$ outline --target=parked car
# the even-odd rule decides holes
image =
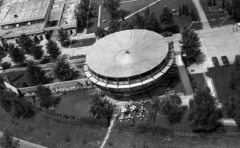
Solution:
[[[212,57],[212,61],[214,65],[215,66],[219,66],[219,63],[217,57]]]
[[[224,65],[229,65],[229,61],[227,57],[225,56],[221,56],[222,61]]]

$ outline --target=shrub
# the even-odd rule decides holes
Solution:
[[[28,87],[27,83],[26,82],[22,82],[22,87]]]
[[[179,96],[175,95],[171,95],[170,98],[171,103],[174,104],[181,105],[182,103],[181,98]]]
[[[44,58],[38,63],[43,64],[50,63],[51,62],[51,58],[47,56],[42,57]]]
[[[173,36],[173,33],[171,32],[164,32],[160,34],[164,37],[168,37]]]
[[[11,67],[11,63],[9,62],[4,62],[2,63],[1,64],[3,69],[6,70],[4,69],[9,69]]]

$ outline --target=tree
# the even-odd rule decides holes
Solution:
[[[132,19],[131,21],[132,25],[138,29],[145,29],[145,18],[137,13]]]
[[[234,97],[232,96],[230,96],[226,101],[224,105],[225,111],[226,109],[226,113],[229,118],[234,118],[235,117],[235,113],[237,108],[237,105],[239,105],[236,101]]]
[[[198,18],[193,9],[191,11],[191,17],[193,21],[197,21]]]
[[[25,34],[21,34],[21,36],[19,38],[19,47],[27,53],[30,53],[30,48],[32,47],[33,41],[29,38],[30,37]]]
[[[81,0],[80,5],[80,7],[86,11],[87,12],[89,8],[90,2],[90,0]]]
[[[44,108],[49,108],[52,104],[54,98],[52,94],[52,92],[50,88],[42,85],[38,85],[36,89],[36,95],[39,99],[40,103],[40,106]]]
[[[27,64],[27,71],[26,69],[28,79],[32,86],[38,85],[39,84],[43,84],[45,83],[47,79],[45,75],[45,71],[42,70],[41,67],[36,65],[33,61],[29,61]]]
[[[169,7],[164,6],[162,13],[160,16],[160,21],[162,25],[167,25],[165,26],[172,25],[173,25],[173,17],[172,19],[173,15],[168,8]]]
[[[215,6],[217,5],[216,0],[212,0],[212,5]]]
[[[34,37],[34,43],[36,44],[40,42],[40,41],[36,35]]]
[[[182,9],[180,5],[179,8],[179,16],[182,16]]]
[[[47,52],[51,57],[52,59],[56,60],[57,58],[61,53],[61,51],[56,42],[55,42],[51,40],[49,40],[49,42],[47,44]]]
[[[225,9],[227,11],[228,15],[232,15],[232,7],[230,3],[228,1]]]
[[[20,148],[20,144],[18,143],[21,141],[17,140],[14,140],[14,138],[11,133],[7,130],[5,130],[3,134],[3,136],[0,140],[0,146],[4,148]]]
[[[110,15],[112,17],[112,19],[117,10],[120,6],[120,1],[122,0],[103,0],[103,7],[105,7],[107,11]]]
[[[43,56],[44,52],[42,48],[42,46],[34,44],[33,44],[30,50],[31,51],[31,55],[33,56],[35,60],[40,60]]]
[[[184,53],[186,53],[186,58],[185,56],[187,63],[187,65],[189,65],[197,61],[197,58],[198,60],[200,56],[201,57],[203,53],[202,53],[200,48],[201,46],[201,44],[199,40],[198,34],[193,31],[189,29],[186,29],[181,32],[181,39],[180,43],[182,44],[181,48]]]
[[[224,9],[225,7],[225,0],[222,0],[222,4],[221,8]]]
[[[53,68],[54,75],[60,80],[62,81],[71,80],[73,77],[73,73],[74,75],[73,69],[71,69],[70,65],[67,61],[67,60],[63,58],[59,58],[55,63],[55,64]]]
[[[240,97],[240,55],[236,55],[235,58],[234,65],[232,69],[231,67],[230,73],[230,77],[229,81],[230,87],[231,89],[236,91]]]
[[[240,108],[238,107],[235,112],[235,118],[234,118],[237,125],[238,127],[239,132],[240,130]]]
[[[185,13],[185,5],[183,3],[182,8],[182,15],[186,14]]]
[[[95,32],[95,36],[99,38],[103,38],[104,37],[108,34],[107,33],[103,28],[99,27],[98,26]]]
[[[199,89],[194,96],[193,100],[190,101],[190,106],[191,110],[188,116],[188,119],[193,132],[200,133],[211,133],[219,129],[220,126],[221,128],[221,122],[219,122],[219,121],[222,116],[221,112],[220,110],[216,108],[216,101],[215,103],[216,98],[213,97],[210,93],[210,92],[209,88],[201,88],[203,89]]]
[[[125,30],[134,29],[134,26],[132,25],[133,24],[126,21],[122,21],[120,24],[120,30]]]
[[[109,25],[108,30],[107,30],[109,34],[114,33],[120,31],[120,22],[116,21],[118,20],[114,20],[110,22]]]
[[[189,15],[189,12],[187,4],[185,4],[185,14],[184,12],[185,16],[187,16]]]
[[[25,98],[20,98],[19,96],[12,92],[11,91],[1,90],[0,93],[0,99],[1,105],[5,110],[5,111],[10,113],[13,119],[14,118],[21,118],[21,117],[25,118],[29,118],[33,116],[34,116],[35,112],[32,108],[31,104],[28,103]]]
[[[82,7],[84,6],[80,3],[79,3],[75,6],[74,13],[75,17],[77,21],[77,27],[76,27],[77,29],[82,27],[86,25],[86,22],[88,18],[87,12],[85,8]]]
[[[212,6],[212,2],[213,1],[209,0],[207,2],[208,7],[211,7]]]
[[[89,111],[90,115],[94,118],[98,119],[102,119],[106,120],[110,123],[111,120],[113,116],[113,112],[115,111],[116,107],[117,106],[109,101],[111,100],[106,99],[101,96],[99,96],[96,94],[95,94],[91,96],[92,98],[90,102]]]
[[[61,29],[57,32],[59,33],[58,37],[60,40],[62,46],[65,47],[70,44],[70,40],[68,32],[64,30]]]
[[[158,20],[155,15],[155,13],[151,13],[146,19],[145,17],[145,29],[153,31],[159,33],[162,31],[161,28],[160,24]]]
[[[148,6],[144,12],[144,16],[145,18],[149,17],[150,13],[150,10]]]
[[[26,59],[25,54],[23,50],[17,47],[11,46],[11,48],[9,48],[9,52],[10,56],[14,63],[18,64],[19,65],[23,64],[25,60]]]

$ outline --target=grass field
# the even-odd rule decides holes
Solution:
[[[209,22],[211,26],[211,27],[215,28],[213,27],[219,27],[225,25],[233,24],[236,22],[230,18],[226,13],[222,13],[220,10],[222,4],[222,0],[216,0],[217,4],[216,6],[208,7],[207,4],[207,0],[200,0],[200,2],[204,11]],[[231,0],[225,0],[225,3],[229,2],[227,1],[231,2]]]
[[[11,84],[16,87],[23,87],[23,85],[21,84],[25,83],[29,86],[31,86],[29,81],[27,77],[26,71],[25,70],[23,71],[18,71],[10,72],[6,73],[7,76]]]
[[[100,147],[106,133],[107,129],[103,128],[97,128],[81,126],[73,125],[57,122],[51,118],[43,117],[42,115],[36,114],[35,117],[28,119],[24,119],[16,120],[17,125],[13,124],[10,116],[7,112],[6,114],[0,106],[0,131],[3,131],[7,129],[11,132],[14,136],[24,140],[52,148],[89,148]]]
[[[232,95],[235,96],[236,94],[235,92],[230,89],[229,84],[230,72],[230,68],[233,66],[229,65],[231,66],[223,66],[211,68],[210,69],[208,73],[205,74],[210,77],[211,77],[214,83],[215,88],[218,95],[219,101],[222,103],[224,103],[227,98]]]
[[[56,112],[59,112],[63,114],[70,115],[77,117],[81,117],[90,115],[88,113],[89,102],[91,98],[90,99],[89,93],[89,89],[84,89],[86,90],[74,91],[76,92],[71,92],[66,95],[61,96],[61,101],[56,108]]]
[[[77,40],[73,40],[71,44],[71,48],[81,47],[88,46],[89,46],[95,43],[96,42],[96,38],[89,38],[87,39]]]
[[[123,13],[125,17],[126,16],[130,14],[134,13],[134,12],[139,10],[156,1],[157,0],[137,0],[139,1],[128,2],[130,3],[125,3],[121,4],[119,9],[121,10],[116,14],[117,19],[118,18],[121,18],[120,13]],[[101,14],[100,23],[100,27],[104,28],[107,27],[111,20],[111,19],[108,13],[104,7],[102,7]],[[104,24],[103,20],[107,21]]]

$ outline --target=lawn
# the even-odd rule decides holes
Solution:
[[[71,44],[71,48],[81,47],[88,46],[89,46],[95,43],[96,42],[96,38],[88,38],[88,39],[74,40],[73,40]]]
[[[176,11],[177,12],[173,13],[173,19],[175,22],[180,28],[181,31],[184,27],[186,27],[188,28],[192,22],[191,16],[184,16],[186,15],[180,16],[178,14],[179,6],[182,6],[183,4],[187,4],[189,10],[191,10],[193,9],[197,15],[197,11],[198,12],[192,2],[192,0],[161,0],[160,2],[150,7],[150,12],[154,12],[157,17],[159,18],[159,17],[162,12],[164,6],[167,6],[170,10],[175,9]],[[198,27],[195,29],[202,29],[202,27]],[[140,13],[140,14],[144,14],[144,11]],[[196,24],[200,24],[202,23],[198,23]]]
[[[83,126],[73,125],[58,122],[50,118],[45,117],[37,113],[33,118],[28,119],[24,119],[14,120],[18,123],[16,125],[12,123],[12,119],[9,114],[4,112],[0,106],[0,131],[3,131],[7,129],[11,132],[14,136],[24,140],[52,148],[89,148],[100,147],[101,144],[106,134],[107,129],[103,128],[96,128]]]
[[[57,107],[55,108],[56,112],[59,112],[63,114],[70,115],[77,117],[89,116],[88,108],[90,104],[89,103],[90,99],[91,99],[89,95],[89,89],[84,89],[86,90],[82,90],[68,93],[68,94],[61,96],[61,100]]]
[[[196,92],[197,89],[202,87],[206,86],[205,80],[203,74],[192,74],[191,73],[190,78],[194,91]]]
[[[194,137],[180,136],[170,137],[169,141],[166,140],[166,137],[161,136],[157,134],[156,135],[144,134],[135,133],[131,132],[117,131],[112,131],[108,140],[105,146],[105,148],[211,148],[239,148],[240,143],[239,136],[237,135],[225,135],[214,137],[207,137],[209,136],[203,137]]]
[[[236,22],[230,18],[227,17],[229,16],[225,13],[223,13],[220,11],[218,10],[220,9],[222,4],[222,0],[216,0],[217,4],[216,6],[208,7],[207,4],[207,0],[200,0],[200,2],[204,11],[209,22],[211,27],[218,27],[225,25],[233,24]],[[229,2],[227,1],[231,2],[231,0],[225,0],[225,3]]]
[[[227,98],[232,95],[234,96],[237,94],[229,88],[230,69],[233,65],[229,65],[231,66],[223,66],[211,68],[210,69],[208,73],[205,74],[210,77],[211,77],[214,83],[215,88],[220,102],[223,103],[224,103]]]
[[[97,3],[93,2],[91,4],[91,9],[90,14],[92,14],[88,17],[90,17],[88,24],[87,33],[94,33],[97,27],[98,23],[99,8],[99,5]]]
[[[16,87],[24,87],[24,84],[22,83],[26,83],[28,87],[29,85],[30,87],[30,83],[27,77],[26,71],[24,70],[22,71],[7,72],[6,74],[9,80],[10,84],[11,84]]]
[[[116,14],[116,18],[118,19],[122,17],[121,16],[120,14],[123,13],[125,17],[126,16],[127,16],[139,10],[156,1],[157,0],[139,0],[135,1],[127,3],[123,3],[121,4],[119,9],[121,10]],[[111,19],[108,13],[104,7],[102,7],[101,10],[100,27],[104,28],[107,27],[111,20]],[[103,22],[104,19],[107,22]]]

